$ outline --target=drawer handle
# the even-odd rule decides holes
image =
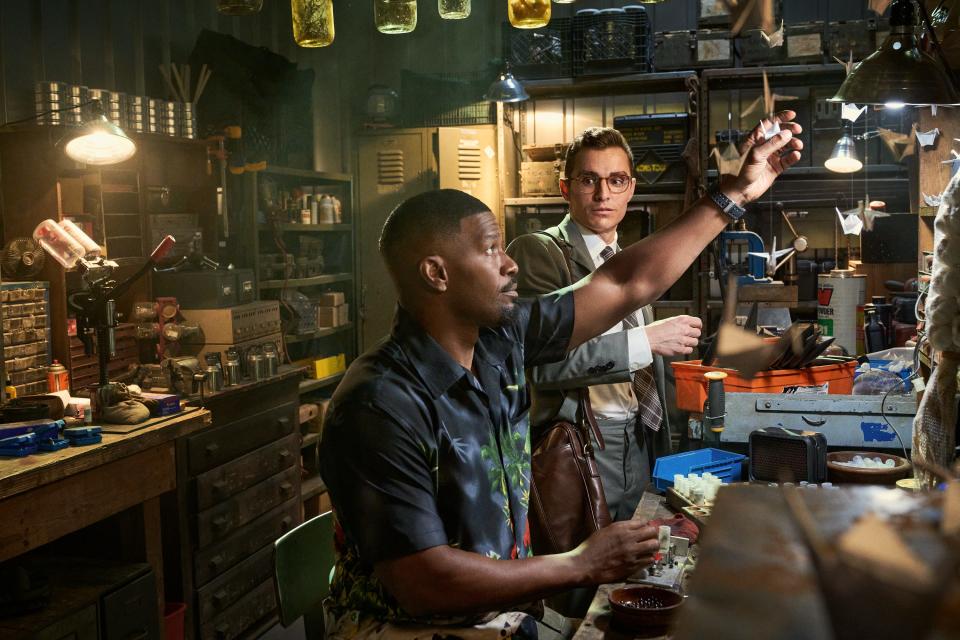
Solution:
[[[219,531],[221,531],[227,527],[228,523],[228,519],[223,516],[219,516],[221,517],[214,518],[212,522],[213,528]]]
[[[211,557],[209,565],[212,570],[218,570],[223,562],[222,556],[218,555]]]
[[[227,595],[224,590],[220,590],[212,595],[212,599],[214,603],[217,608],[222,608]]]
[[[283,449],[279,451],[279,457],[281,461],[285,461],[291,457],[291,452],[286,449]]]
[[[281,521],[281,531],[287,531],[291,526],[293,521],[291,516],[285,516]]]
[[[219,445],[215,443],[210,443],[205,447],[205,451],[208,456],[215,454],[219,449]]]
[[[218,480],[211,485],[213,492],[216,496],[221,496],[224,492],[226,488],[226,482],[222,480]]]
[[[226,640],[229,636],[229,626],[222,623],[215,628],[215,634],[218,639]]]
[[[280,417],[282,418],[278,418],[277,423],[279,425],[286,426],[290,421],[291,420],[287,417]]]
[[[290,482],[284,482],[279,485],[279,491],[281,496],[285,496],[289,495],[292,490],[293,486]]]

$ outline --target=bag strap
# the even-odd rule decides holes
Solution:
[[[589,440],[589,433],[592,432],[596,441],[599,450],[605,450],[605,443],[593,412],[587,387],[583,387],[578,390],[579,400],[578,405],[582,423],[590,428],[586,435]],[[547,230],[536,231],[536,233],[550,238],[555,246],[560,250],[564,258],[564,266],[568,285],[572,284],[572,271],[570,266],[571,258],[570,247],[556,236]]]

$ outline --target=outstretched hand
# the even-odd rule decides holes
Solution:
[[[754,201],[766,192],[779,175],[800,160],[803,143],[796,136],[802,132],[802,126],[792,121],[797,115],[793,110],[785,110],[770,118],[765,119],[755,127],[741,144],[738,151],[745,157],[738,175],[730,179],[724,186],[724,192],[730,191],[740,196],[743,204]],[[780,132],[766,141],[763,130],[770,128],[774,123],[779,124]]]

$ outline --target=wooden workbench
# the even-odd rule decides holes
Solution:
[[[600,586],[581,625],[572,640],[630,640],[637,637],[657,639],[670,637],[657,634],[645,635],[622,631],[612,625],[612,613],[608,597],[615,589],[626,586],[632,586],[636,583],[611,583]],[[632,519],[646,521],[655,519],[671,517],[674,513],[667,508],[665,497],[649,490],[644,493]],[[691,545],[691,559],[695,557],[696,545]]]
[[[143,559],[152,565],[157,576],[158,596],[162,603],[163,587],[163,568],[159,496],[176,487],[175,439],[201,429],[210,424],[210,411],[195,409],[172,416],[151,419],[135,432],[123,435],[105,433],[100,444],[68,448],[54,452],[41,452],[24,457],[0,459],[0,563],[131,508],[142,506]]]

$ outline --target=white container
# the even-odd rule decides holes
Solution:
[[[866,288],[866,276],[854,274],[851,270],[835,270],[828,274],[818,275],[818,323],[821,327],[825,336],[834,336],[838,344],[851,354],[857,354],[857,307],[864,304]]]
[[[33,235],[34,240],[38,242],[48,254],[67,269],[73,268],[86,252],[83,246],[66,231],[50,218],[41,222],[34,230]]]
[[[63,219],[59,224],[62,228],[82,246],[86,252],[85,256],[95,257],[99,256],[101,252],[100,246],[93,240],[78,226],[72,221],[68,219]]]

